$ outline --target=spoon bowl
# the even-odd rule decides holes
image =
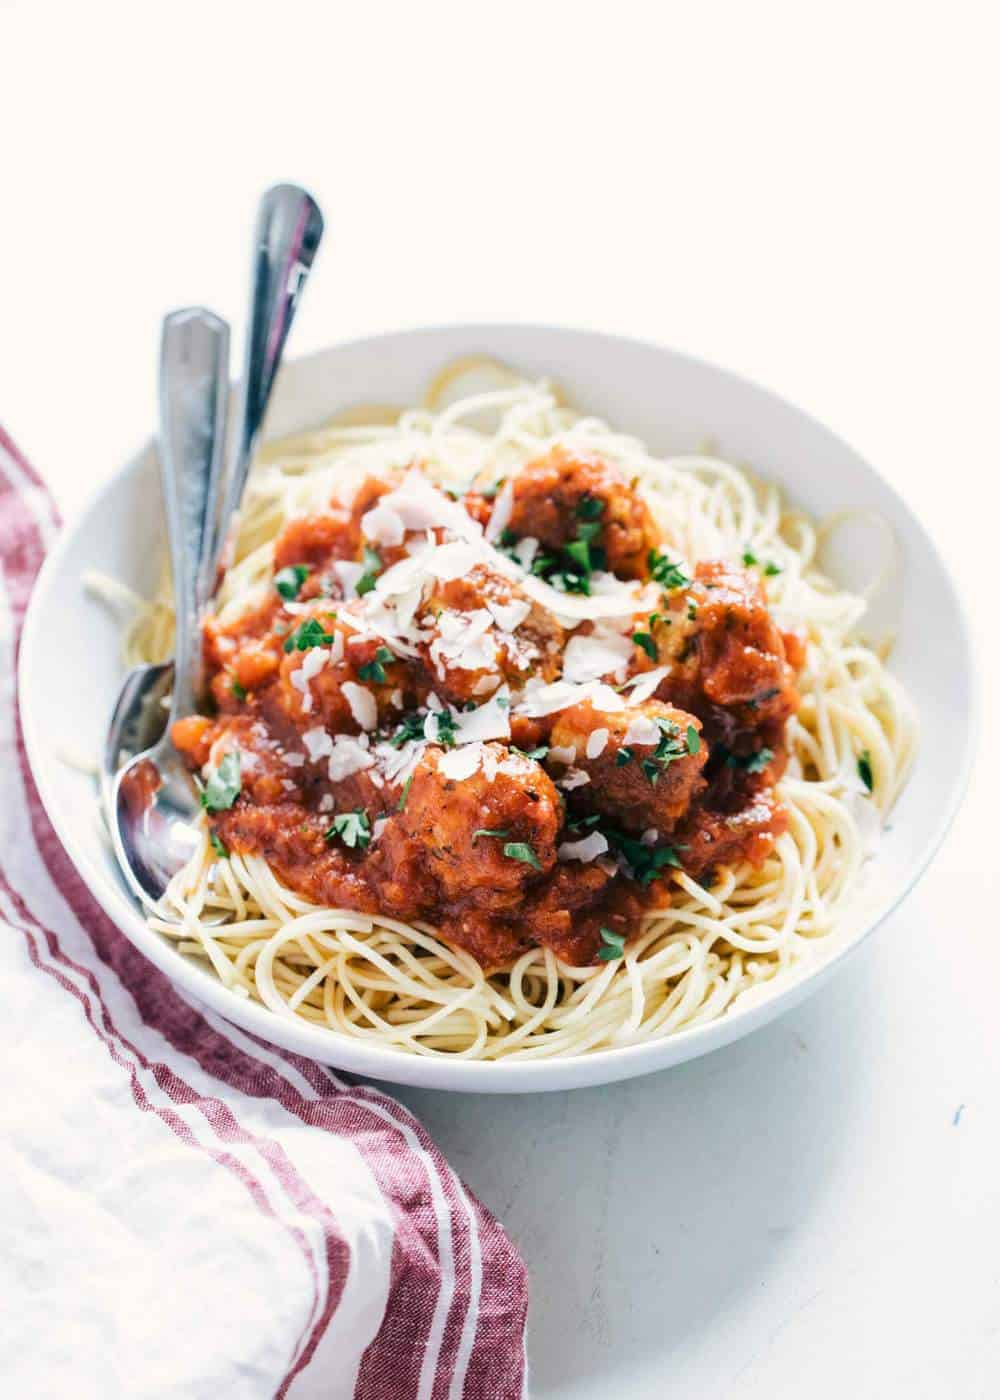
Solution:
[[[111,774],[108,808],[113,847],[127,882],[141,900],[154,904],[197,849],[200,796],[192,776],[163,723],[165,699],[170,692],[167,726],[193,710],[201,688],[201,633],[197,583],[201,564],[214,539],[209,507],[219,476],[228,367],[229,328],[218,317],[200,308],[176,312],[164,319],[160,367],[161,427],[160,442],[161,478],[170,547],[176,614],[174,663],[136,668],[127,677],[116,705],[105,748],[105,790]],[[119,768],[123,749],[135,755]]]

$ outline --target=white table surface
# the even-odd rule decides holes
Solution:
[[[381,328],[464,319],[550,320],[641,334],[718,361],[780,390],[854,442],[929,521],[974,610],[988,696],[1000,680],[996,625],[984,608],[997,557],[998,258],[995,46],[986,5],[666,5],[470,4],[70,6],[0,0],[2,187],[0,198],[0,417],[70,511],[151,429],[158,318],[171,306],[203,300],[237,323],[243,315],[248,227],[259,190],[282,176],[310,184],[326,209],[330,236],[293,336],[292,353]],[[997,744],[989,705],[976,781],[953,833],[916,893],[829,987],[774,1026],[704,1060],[639,1082],[563,1095],[501,1100],[401,1091],[522,1247],[534,1281],[529,1346],[535,1397],[988,1397],[1000,1393],[1000,944],[997,937]]]

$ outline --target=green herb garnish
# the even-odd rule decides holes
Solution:
[[[685,846],[651,847],[613,827],[605,826],[601,829],[609,842],[624,858],[637,882],[643,886],[649,885],[654,878],[658,878],[664,867],[681,868],[681,862],[677,853]]]
[[[505,842],[503,852],[506,857],[531,865],[538,871],[542,871],[542,866],[530,844],[523,842]]]
[[[634,643],[642,649],[651,660],[655,661],[659,658],[655,642],[650,633],[640,631],[633,634],[632,639]]]
[[[491,829],[481,828],[473,831],[473,845],[479,836],[502,838],[506,837],[510,835],[510,829]]]
[[[358,596],[363,596],[373,589],[378,575],[382,568],[382,562],[381,557],[377,551],[366,545],[363,552],[363,562],[364,572],[357,582],[356,589]]]
[[[405,743],[422,738],[424,734],[425,718],[413,711],[403,715],[399,727],[388,741],[393,747],[400,748]]]
[[[511,744],[509,747],[512,752],[525,759],[538,762],[542,762],[549,753],[549,746],[542,745],[528,751],[519,748],[515,745]]]
[[[400,813],[404,808],[406,804],[413,781],[414,775],[411,773],[404,783],[396,809]]]
[[[387,646],[379,646],[372,661],[359,667],[358,674],[360,679],[381,684],[386,682],[385,664],[392,663],[395,659],[394,653]]]
[[[247,691],[237,679],[233,678],[231,686],[232,695],[239,701],[245,701],[247,697]]]
[[[750,773],[758,773],[764,771],[775,756],[771,748],[763,747],[751,755],[736,755],[728,752],[725,761],[727,766]]]
[[[648,552],[647,560],[652,578],[666,590],[671,590],[684,587],[691,582],[690,578],[685,574],[681,566],[673,562],[665,555],[654,548]]]
[[[580,520],[591,522],[596,521],[603,515],[605,507],[604,501],[597,497],[585,495],[578,501],[576,508],[576,514]]]
[[[436,726],[437,742],[447,747],[453,747],[456,743],[456,726],[454,717],[448,709],[434,712],[436,716]]]
[[[624,767],[628,762],[632,760],[634,756],[633,751],[629,748],[623,745],[618,751],[616,758],[616,767]]]
[[[310,566],[303,564],[298,564],[284,567],[274,575],[274,585],[279,594],[286,600],[290,601],[297,598],[310,572]]]
[[[345,846],[352,848],[366,849],[371,839],[371,827],[366,813],[361,808],[354,811],[334,816],[331,826],[323,836],[328,843],[339,836]]]
[[[239,750],[232,750],[224,756],[215,770],[211,772],[201,793],[201,804],[209,813],[231,809],[241,790],[241,762]]]
[[[624,954],[625,935],[618,933],[604,926],[600,926],[600,933],[603,945],[598,953],[599,959],[605,962],[619,960]]]
[[[218,856],[223,859],[229,859],[229,852],[217,833],[214,830],[210,832],[210,844]]]
[[[764,571],[765,575],[771,577],[779,575],[782,571],[781,567],[777,565],[774,561],[768,561],[765,566]]]
[[[333,635],[325,630],[316,618],[309,618],[300,625],[298,629],[289,635],[284,642],[283,648],[286,653],[290,653],[296,650],[303,651],[316,647],[330,645],[333,640]]]
[[[686,734],[688,755],[694,756],[699,753],[701,746],[701,740],[698,732],[693,725],[688,725]]]
[[[758,562],[758,558],[749,550],[743,551],[742,560],[743,564],[747,566],[755,566]]]
[[[857,764],[859,776],[864,783],[869,792],[873,792],[874,782],[870,751],[864,750],[860,756]]]
[[[605,507],[604,502],[596,497],[586,495],[577,503],[576,512],[579,521],[575,537],[564,545],[560,551],[541,552],[536,554],[530,565],[530,573],[543,578],[561,591],[589,595],[591,590],[591,576],[594,571],[606,569],[606,551],[595,542],[603,529],[600,519]],[[519,540],[516,534],[507,527],[499,536],[498,547],[516,559],[514,548]]]
[[[671,720],[658,716],[655,721],[661,732],[661,736],[653,753],[650,757],[643,759],[641,764],[643,771],[654,786],[660,775],[673,762],[687,755],[690,751],[688,743],[682,738],[679,726]]]

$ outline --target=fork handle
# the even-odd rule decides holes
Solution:
[[[196,709],[202,687],[203,669],[198,580],[203,560],[214,544],[214,523],[207,508],[219,481],[222,464],[229,356],[229,326],[216,315],[202,308],[188,308],[168,314],[162,326],[159,385],[160,411],[159,457],[175,599],[175,671],[169,722]]]

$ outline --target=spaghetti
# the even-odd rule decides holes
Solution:
[[[206,818],[200,847],[149,918],[150,926],[175,942],[180,953],[205,960],[234,994],[258,999],[280,1016],[300,1018],[344,1035],[424,1055],[485,1059],[566,1056],[642,1042],[719,1018],[756,990],[804,968],[845,917],[884,819],[904,784],[916,745],[915,712],[877,648],[857,638],[866,601],[837,589],[817,564],[823,529],[784,504],[777,488],[707,454],[656,460],[641,443],[573,410],[550,383],[527,383],[489,362],[464,362],[438,377],[423,407],[398,413],[376,408],[265,449],[249,480],[234,557],[218,595],[218,625],[236,624],[273,591],[275,541],[288,525],[375,478],[397,475],[414,464],[455,499],[490,482],[498,511],[504,483],[553,451],[608,462],[635,485],[682,577],[694,576],[697,560],[723,560],[758,572],[771,616],[804,643],[796,712],[781,723],[788,762],[774,790],[786,817],[761,857],[691,869],[679,861],[667,870],[670,906],[645,908],[628,940],[577,967],[540,942],[493,967],[427,922],[329,905],[291,887],[261,853],[222,846]],[[157,598],[137,610],[124,639],[129,663],[162,659],[173,648],[169,582],[165,579]]]

